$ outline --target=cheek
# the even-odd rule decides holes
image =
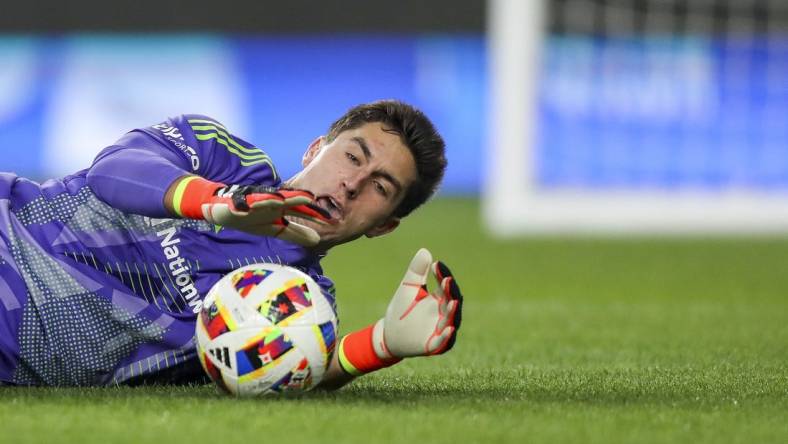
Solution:
[[[312,163],[305,169],[307,181],[310,185],[322,184],[326,184],[336,180],[340,174],[340,170],[338,166],[335,162],[328,161],[324,159],[321,159],[322,161]]]
[[[322,178],[327,181],[333,179],[337,179],[341,177],[346,173],[346,169],[343,164],[337,159],[330,158],[332,159],[324,159],[324,161],[317,165],[316,170],[320,173]]]
[[[390,203],[384,198],[375,194],[370,194],[363,203],[363,217],[365,225],[375,226],[385,221],[393,210]]]

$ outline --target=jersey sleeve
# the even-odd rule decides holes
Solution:
[[[164,123],[152,126],[148,131],[158,131],[169,143],[178,148],[189,158],[193,172],[207,179],[229,184],[258,184],[276,187],[280,185],[280,179],[271,159],[263,150],[230,133],[228,129],[216,120],[202,115],[183,115]]]
[[[281,182],[269,156],[260,149],[233,135],[218,121],[202,115],[181,115],[161,123],[129,132],[113,145],[103,150],[97,157],[87,173],[88,184],[98,197],[112,206],[123,211],[155,217],[171,217],[164,206],[164,197],[171,184],[178,178],[188,174],[194,174],[216,182],[228,184],[259,184],[276,187],[280,186]]]

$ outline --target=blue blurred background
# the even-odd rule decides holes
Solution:
[[[235,133],[267,150],[286,177],[297,171],[302,150],[351,105],[383,98],[397,98],[416,104],[432,117],[448,142],[450,165],[442,193],[477,194],[482,182],[486,119],[486,48],[484,34],[484,0],[405,2],[396,7],[379,2],[345,1],[319,7],[302,0],[280,5],[269,2],[235,1],[235,12],[200,2],[120,2],[117,14],[102,14],[96,2],[14,4],[0,22],[0,100],[1,168],[39,179],[66,174],[89,165],[93,155],[131,128],[157,123],[166,116],[187,112],[208,114],[224,122]],[[537,186],[544,188],[633,189],[726,189],[730,187],[782,192],[788,189],[788,39],[781,16],[759,19],[769,26],[732,34],[716,32],[715,23],[729,24],[734,9],[709,9],[711,30],[694,29],[685,19],[677,33],[675,21],[693,11],[673,11],[674,21],[625,33],[626,21],[591,21],[590,29],[571,22],[579,8],[618,3],[633,14],[654,15],[654,9],[639,11],[637,2],[567,1],[551,2],[538,102],[539,138],[535,153]],[[716,2],[695,0],[697,6]]]
[[[216,117],[238,135],[264,148],[273,158],[285,177],[296,172],[303,150],[351,105],[383,98],[398,98],[420,106],[435,122],[448,142],[452,164],[445,188],[455,192],[476,192],[480,178],[476,163],[482,151],[484,68],[483,36],[479,35],[382,36],[378,35],[268,36],[173,35],[153,36],[75,34],[57,37],[23,36],[0,36],[0,132],[3,136],[2,168],[34,177],[65,174],[88,165],[94,154],[131,128],[153,124],[172,114],[201,113]]]

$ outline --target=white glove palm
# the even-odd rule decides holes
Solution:
[[[433,262],[429,251],[422,248],[416,253],[387,309],[386,316],[375,324],[373,331],[373,344],[376,354],[382,359],[399,358],[440,354],[449,350],[454,344],[461,320],[462,296],[456,283],[448,268],[441,262]],[[439,287],[433,294],[428,291],[426,285],[429,273],[433,275],[439,283]]]

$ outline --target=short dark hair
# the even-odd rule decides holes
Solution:
[[[333,141],[340,133],[357,128],[367,123],[380,122],[384,127],[385,131],[397,134],[409,149],[414,158],[418,177],[408,188],[402,201],[392,214],[397,217],[405,217],[429,199],[435,192],[443,177],[447,164],[443,139],[427,116],[415,107],[397,100],[381,100],[353,107],[331,125],[327,135],[327,143]]]

